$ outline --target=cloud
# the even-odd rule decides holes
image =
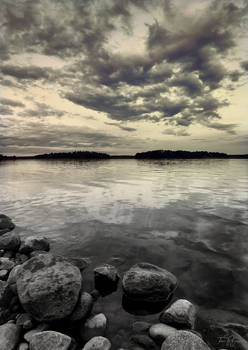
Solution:
[[[130,127],[124,126],[120,124],[117,123],[105,122],[106,126],[107,125],[115,126],[121,129],[122,130],[130,132],[136,131],[137,129]]]
[[[190,136],[190,134],[185,130],[181,130],[169,129],[165,129],[162,133],[166,135],[181,136]]]
[[[246,71],[248,71],[248,61],[242,61],[240,64],[241,68],[242,68]]]
[[[36,107],[35,109],[26,109],[18,114],[19,116],[24,117],[34,117],[41,118],[53,116],[56,117],[61,117],[67,113],[64,111],[53,108],[50,106],[44,103],[35,103]]]
[[[48,80],[52,78],[54,74],[54,70],[50,68],[43,68],[36,66],[27,66],[23,67],[23,66],[8,65],[4,65],[0,67],[2,74],[14,77],[18,79],[36,80],[40,79],[44,79]]]
[[[0,116],[3,115],[11,115],[13,114],[13,110],[7,106],[3,105],[2,107],[0,104]]]
[[[212,128],[217,130],[224,131],[230,134],[236,134],[235,129],[238,126],[235,124],[229,124],[214,122],[209,122],[205,123],[202,123],[209,128]]]
[[[13,100],[4,98],[3,97],[0,101],[1,104],[4,105],[15,107],[24,107],[26,106],[22,103],[18,101]]]

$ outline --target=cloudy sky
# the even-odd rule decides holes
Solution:
[[[23,155],[79,149],[101,151],[113,154],[130,154],[151,149],[174,149],[220,151],[230,153],[247,153],[248,145],[248,41],[247,34],[248,0],[43,0],[0,0],[0,153]]]

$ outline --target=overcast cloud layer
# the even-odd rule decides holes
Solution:
[[[247,78],[248,70],[247,47],[248,1],[210,0],[193,1],[183,0],[35,0],[2,0],[0,6],[0,70],[1,74],[0,81],[0,153],[17,154],[30,154],[63,150],[82,149],[104,151],[114,154],[130,154],[144,150],[161,148],[172,149],[202,149],[244,154],[247,146]]]

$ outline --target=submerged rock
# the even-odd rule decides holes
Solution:
[[[0,349],[3,350],[14,350],[16,347],[19,341],[20,331],[19,327],[12,323],[7,323],[1,326],[0,327]]]
[[[166,325],[162,323],[157,323],[159,324],[155,324],[150,327],[149,332],[150,337],[160,344],[162,344],[162,343],[168,336],[173,335],[177,332],[177,329],[174,328],[170,326]]]
[[[132,324],[132,329],[133,331],[138,333],[140,332],[144,332],[148,331],[151,326],[151,323],[146,322],[142,321],[137,321]]]
[[[224,327],[216,325],[217,326],[213,325],[214,326],[209,326],[209,328],[203,333],[205,333],[205,337],[209,340],[209,342],[213,347],[220,348],[224,348],[228,350],[247,350],[248,348],[248,342],[241,336],[236,332],[230,329],[228,329]]]
[[[171,295],[177,287],[177,278],[171,273],[164,269],[154,265],[147,263],[140,263],[135,265],[129,270],[124,274],[123,281],[123,288],[125,293],[128,298],[137,300],[141,301],[154,302],[159,302],[163,301],[168,300]]]
[[[90,312],[93,306],[93,300],[92,296],[88,293],[83,291],[79,297],[79,298],[75,308],[69,318],[72,321],[77,321],[83,319],[85,319]]]
[[[161,350],[210,350],[210,349],[206,343],[199,337],[195,334],[189,331],[177,331],[176,333],[168,336],[165,340],[162,345]]]
[[[40,332],[35,334],[31,337],[29,347],[30,345],[30,350],[68,350],[70,347],[72,343],[72,339],[68,336],[64,334],[58,332],[52,331],[43,331],[45,332]]]
[[[49,321],[63,319],[71,314],[77,302],[82,282],[80,270],[61,258],[56,257],[51,254],[41,254],[32,258],[23,264],[18,271],[17,282],[17,290],[20,301],[25,311],[31,315],[35,319],[39,321]]]
[[[49,251],[50,247],[50,245],[48,239],[44,237],[32,236],[25,238],[21,243],[21,245],[19,251],[22,254],[26,254],[30,253],[34,251]]]
[[[107,322],[106,316],[102,313],[100,313],[87,319],[85,323],[82,326],[80,333],[83,340],[87,341],[93,337],[99,336],[103,336],[105,333]]]
[[[14,229],[15,227],[15,226],[11,219],[7,216],[3,214],[0,214],[0,236]]]
[[[119,276],[116,268],[112,265],[106,264],[102,264],[94,269],[95,278],[102,278],[106,281],[110,282],[115,283],[119,280]]]
[[[83,350],[110,350],[111,346],[111,345],[110,341],[106,338],[101,336],[96,336],[89,340],[84,346]]]
[[[17,233],[13,232],[9,233],[6,233],[1,236],[0,237],[0,249],[12,251],[17,251],[21,243],[20,237]]]
[[[173,326],[177,328],[188,328],[193,329],[194,327],[196,316],[196,309],[194,305],[190,302],[184,299],[180,299],[175,302],[166,310],[161,313],[160,318],[160,322],[169,325]]]

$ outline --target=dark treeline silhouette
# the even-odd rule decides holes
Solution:
[[[109,159],[110,157],[111,156],[105,153],[94,152],[86,151],[75,151],[73,152],[64,152],[56,153],[42,154],[34,156],[34,158],[39,159],[67,159],[65,158],[72,159]]]
[[[15,160],[16,158],[16,156],[7,156],[0,154],[0,161],[3,160]]]
[[[223,153],[216,152],[198,151],[194,151],[194,152],[178,150],[179,151],[165,150],[153,150],[155,151],[150,151],[138,153],[136,153],[135,158],[138,159],[190,159],[197,158],[195,159],[202,158],[226,158],[230,157],[227,154]]]

